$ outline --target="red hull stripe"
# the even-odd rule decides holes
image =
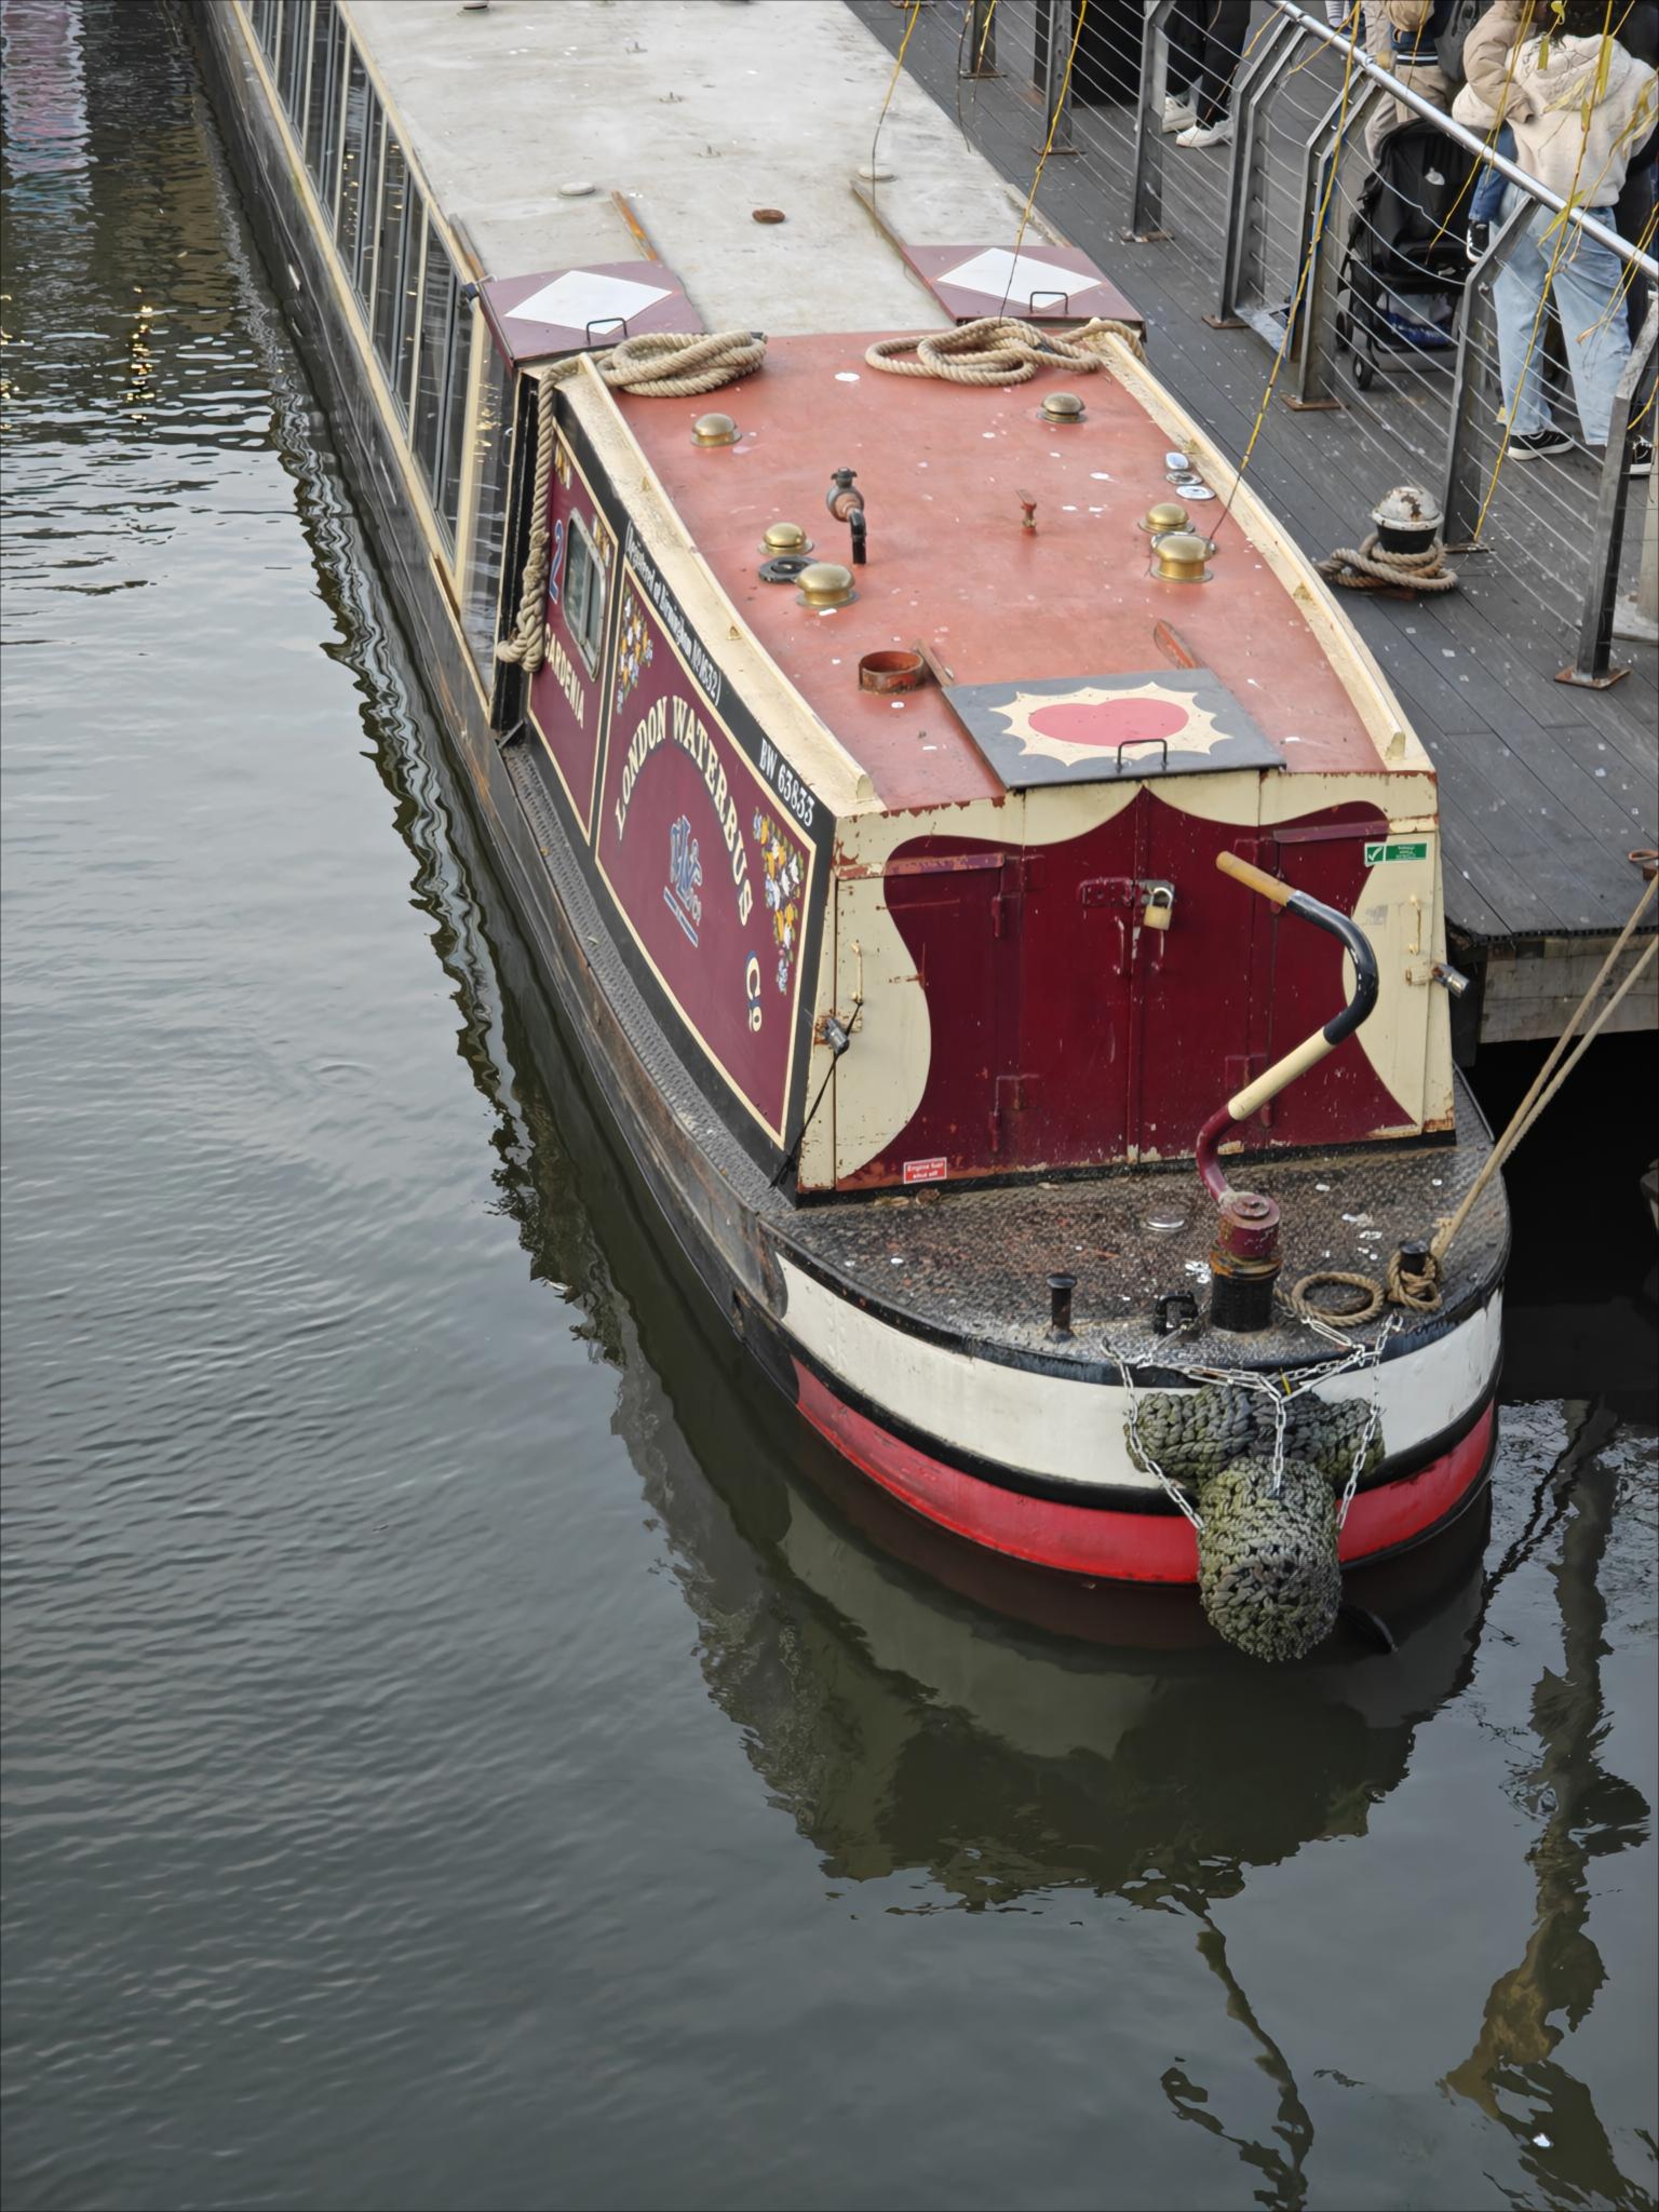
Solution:
[[[1196,1541],[1190,1523],[1175,1514],[1125,1512],[1029,1497],[970,1476],[899,1440],[840,1401],[814,1374],[796,1361],[799,1410],[845,1457],[916,1513],[981,1546],[1038,1565],[1073,1573],[1123,1581],[1191,1584],[1197,1579]],[[1349,1563],[1395,1549],[1450,1516],[1483,1474],[1497,1413],[1491,1405],[1455,1447],[1413,1475],[1358,1494],[1340,1540],[1340,1557]]]

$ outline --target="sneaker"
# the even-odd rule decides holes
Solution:
[[[1176,94],[1170,94],[1165,96],[1163,107],[1162,129],[1164,133],[1176,133],[1195,127],[1198,120],[1196,110],[1188,100]]]
[[[1487,221],[1470,221],[1466,234],[1467,257],[1471,264],[1478,264],[1488,251],[1491,242],[1491,224]]]
[[[1653,464],[1653,446],[1650,440],[1639,438],[1631,441],[1626,473],[1629,477],[1646,477],[1651,475]],[[1604,445],[1589,445],[1586,449],[1588,456],[1599,471],[1605,462],[1607,447]]]
[[[1552,426],[1532,433],[1511,434],[1508,445],[1508,456],[1519,462],[1527,462],[1539,459],[1565,454],[1572,451],[1572,441],[1556,428]]]
[[[1220,117],[1209,125],[1195,123],[1192,127],[1181,131],[1175,140],[1177,146],[1187,149],[1200,149],[1231,142],[1232,136],[1232,124],[1230,117]]]

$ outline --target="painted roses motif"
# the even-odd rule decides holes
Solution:
[[[644,610],[630,582],[625,585],[622,602],[616,677],[613,690],[613,711],[618,713],[654,657],[654,641],[647,629]]]
[[[775,977],[778,992],[787,994],[800,933],[800,898],[804,872],[801,854],[786,837],[771,817],[757,810],[752,817],[751,829],[764,864],[764,901],[770,917],[778,957]]]

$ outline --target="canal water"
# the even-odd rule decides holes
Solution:
[[[1364,1588],[1400,1640],[1386,1656],[1351,1635],[1301,1669],[1267,1672],[1207,1642],[1187,1600],[1130,1602],[981,1568],[873,1505],[747,1372],[678,1276],[574,1063],[477,849],[245,229],[177,22],[125,0],[5,0],[6,248],[3,2183],[9,2207],[1640,2207],[1654,2196],[1654,1254],[1617,1121],[1638,1062],[1594,1061],[1593,1106],[1561,1105],[1523,1179],[1508,1403],[1491,1511]]]

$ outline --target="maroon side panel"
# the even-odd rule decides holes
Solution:
[[[621,605],[596,847],[599,866],[641,953],[728,1080],[777,1139],[781,1138],[802,975],[801,945],[814,885],[815,854],[737,742],[659,618],[628,556],[621,567]]]
[[[603,638],[593,647],[579,634],[570,621],[567,589],[570,549],[575,530],[584,531],[605,579],[607,604],[617,572],[617,538],[565,441],[560,440],[549,514],[552,540],[548,591],[548,658],[529,686],[530,718],[556,769],[585,836],[591,836],[595,772],[603,721],[601,685],[604,671]]]

